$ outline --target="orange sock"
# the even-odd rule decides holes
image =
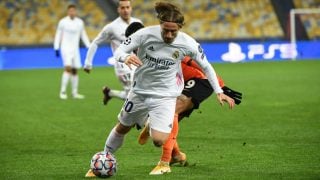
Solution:
[[[167,141],[166,142],[162,147],[162,152],[161,161],[166,162],[170,162],[173,148],[174,144],[176,144],[176,138],[178,134],[178,114],[175,114],[173,122],[173,127],[171,132],[169,136]]]
[[[179,155],[180,155],[180,150],[177,139],[176,142],[173,147],[172,152],[172,157]]]

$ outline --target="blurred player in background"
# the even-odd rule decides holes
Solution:
[[[120,148],[123,143],[125,136],[135,124],[139,120],[144,119],[149,116],[150,137],[151,137],[155,146],[160,147],[166,142],[172,129],[176,102],[176,98],[180,95],[183,88],[183,79],[181,69],[181,62],[184,56],[189,56],[196,60],[203,71],[207,76],[211,86],[215,91],[217,100],[221,105],[227,102],[231,109],[234,105],[234,100],[224,94],[220,86],[214,70],[207,60],[200,45],[191,37],[180,31],[184,23],[184,17],[179,8],[172,4],[165,2],[158,2],[155,6],[160,25],[153,26],[141,29],[125,40],[117,49],[115,53],[116,60],[123,62],[129,66],[133,65],[137,67],[134,76],[134,81],[133,86],[118,116],[119,121],[111,131],[106,141],[104,151],[116,152]],[[131,53],[138,48],[137,55]],[[93,173],[89,169],[88,176]]]
[[[82,99],[85,97],[78,93],[79,78],[77,73],[77,69],[81,68],[80,52],[79,50],[80,38],[88,49],[90,42],[85,29],[83,20],[77,17],[76,5],[70,4],[67,9],[67,16],[60,20],[56,31],[54,43],[54,48],[57,57],[60,57],[60,51],[62,58],[64,67],[64,71],[62,76],[60,94],[60,99],[67,99],[67,94],[66,92],[69,81],[71,78],[72,92],[72,97],[78,99]]]
[[[115,51],[121,43],[121,42],[125,40],[125,31],[129,24],[133,22],[142,22],[138,19],[131,16],[132,11],[131,0],[119,0],[118,9],[119,17],[113,21],[109,24],[107,24],[93,41],[87,53],[85,63],[84,69],[88,74],[92,68],[93,58],[97,49],[99,45],[107,41],[110,41],[111,45],[112,52],[114,53]],[[123,90],[119,91],[120,90],[110,90],[108,86],[103,87],[103,91],[104,95],[103,103],[106,104],[112,97],[116,97],[125,100],[129,91],[131,87],[133,75],[134,70],[129,68],[127,65],[121,62],[115,61],[114,67],[115,69],[115,73],[119,80],[123,86]]]

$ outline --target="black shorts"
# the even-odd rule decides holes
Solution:
[[[191,100],[194,105],[193,108],[180,114],[179,117],[179,119],[185,117],[189,117],[194,109],[198,109],[201,102],[208,98],[213,92],[213,89],[210,84],[208,80],[206,79],[193,78],[185,82],[185,84],[182,94],[188,97],[191,97]]]

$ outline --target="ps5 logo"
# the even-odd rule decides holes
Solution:
[[[243,52],[241,47],[239,44],[231,42],[228,46],[228,52],[224,53],[221,57],[222,61],[233,62],[239,62],[247,58],[247,59],[251,60],[257,58],[257,56],[262,56],[263,59],[271,59],[275,58],[277,52],[281,53],[279,55],[281,59],[290,59],[294,58],[298,55],[297,51],[296,46],[293,45],[289,43],[276,43],[268,45],[260,44],[249,44],[247,47],[248,50],[247,53]]]

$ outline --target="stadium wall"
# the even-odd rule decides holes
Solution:
[[[288,41],[270,41],[266,42],[254,41],[248,41],[246,42],[202,42],[201,44],[206,54],[209,61],[214,63],[233,62],[244,62],[267,61],[277,61],[295,59],[299,60],[318,59],[320,60],[320,48],[315,48],[320,46],[320,41],[301,41],[297,42],[297,49],[293,48]],[[2,47],[0,50],[0,70],[23,69],[54,68],[62,68],[62,63],[61,59],[56,57],[53,49],[48,47],[40,47],[8,48]],[[112,54],[110,47],[111,46],[105,45],[99,47],[94,58],[94,66],[108,66],[112,65],[114,60],[111,58]],[[81,48],[81,58],[83,63],[87,51],[85,48]]]

